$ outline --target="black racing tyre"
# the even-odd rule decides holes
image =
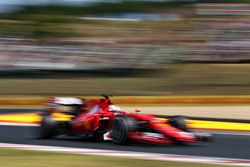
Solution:
[[[186,118],[182,116],[172,116],[174,117],[170,117],[168,118],[169,122],[170,125],[178,129],[182,130],[186,132],[189,132],[190,131],[186,123]]]
[[[53,119],[51,116],[47,115],[48,116],[43,116],[42,120],[38,128],[37,129],[37,133],[36,131],[37,138],[44,139],[52,138],[56,135],[55,134],[57,128],[58,122],[54,120]]]
[[[111,130],[111,134],[112,140],[114,143],[122,145],[122,144],[126,144],[128,141],[128,132],[132,132],[136,131],[136,120],[134,118],[130,117],[117,117],[112,121]]]

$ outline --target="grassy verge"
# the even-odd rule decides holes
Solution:
[[[36,167],[52,167],[50,166],[57,167],[83,167],[81,166],[88,167],[117,167],[115,166],[124,167],[130,166],[143,167],[153,167],[151,166],[163,167],[167,166],[174,167],[211,167],[222,166],[220,165],[214,165],[194,164],[188,163],[168,162],[162,161],[142,160],[123,158],[110,157],[100,156],[76,155],[67,154],[53,153],[33,151],[25,151],[6,149],[0,149],[0,158],[1,166],[12,167],[34,167],[34,163]]]
[[[248,71],[250,70],[250,65],[246,64],[222,65],[224,64],[175,64],[166,66],[166,69],[160,73],[149,76],[127,77],[91,77],[59,78],[55,79],[45,78],[40,78],[32,79],[34,78],[10,79],[1,79],[0,88],[1,95],[31,95],[40,96],[69,95],[83,96],[88,95],[99,95],[102,93],[110,93],[116,95],[168,95],[166,96],[173,95],[250,95],[250,80]]]

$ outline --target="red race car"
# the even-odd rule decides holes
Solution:
[[[50,99],[47,104],[47,109],[43,112],[41,114],[42,119],[37,132],[40,138],[50,138],[60,134],[89,137],[96,141],[105,140],[110,140],[117,144],[125,144],[129,141],[157,143],[187,143],[201,141],[209,141],[212,139],[212,135],[205,133],[196,133],[191,131],[188,127],[183,117],[177,116],[170,117],[167,119],[157,117],[153,115],[137,113],[141,110],[137,110],[133,113],[127,113],[123,111],[117,106],[113,104],[108,95],[103,95],[104,98],[93,100],[87,102],[78,98],[55,97]]]

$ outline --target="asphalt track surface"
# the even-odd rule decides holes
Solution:
[[[218,134],[214,135],[216,141],[205,143],[196,143],[185,145],[174,145],[170,144],[166,145],[139,144],[133,143],[126,145],[116,145],[111,142],[98,142],[98,143],[88,140],[81,139],[73,137],[67,137],[63,136],[48,140],[34,139],[34,132],[37,127],[11,126],[0,126],[0,142],[3,143],[33,144],[37,145],[60,146],[67,147],[88,148],[97,149],[120,150],[126,151],[147,152],[155,153],[172,154],[186,155],[205,156],[216,157],[229,158],[250,159],[250,136],[246,135],[222,135]]]

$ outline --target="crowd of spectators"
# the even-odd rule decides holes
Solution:
[[[108,68],[121,68],[140,67],[144,68],[161,64],[180,62],[213,63],[240,63],[250,61],[250,21],[249,16],[245,15],[236,16],[220,15],[204,15],[200,16],[198,12],[197,15],[191,18],[183,18],[183,20],[173,21],[183,23],[179,24],[169,25],[151,28],[129,28],[128,26],[123,30],[120,28],[112,29],[112,33],[116,35],[106,39],[95,37],[64,38],[46,41],[42,41],[35,39],[17,36],[2,36],[0,40],[0,70],[19,69],[85,69]],[[126,33],[140,34],[137,36],[135,35],[129,38],[119,38],[120,32],[122,37]],[[110,33],[111,30],[103,29],[99,28],[102,33]],[[143,38],[140,36],[143,32]]]

